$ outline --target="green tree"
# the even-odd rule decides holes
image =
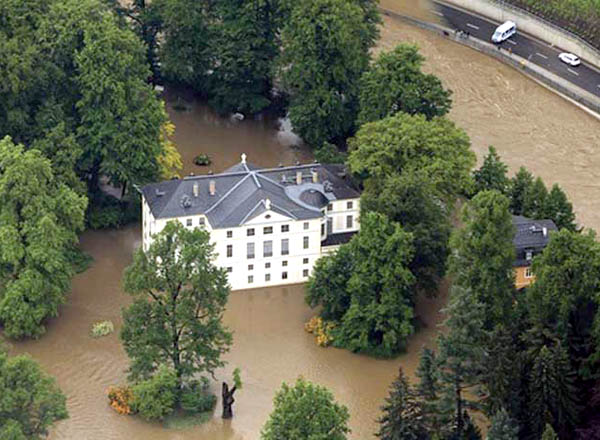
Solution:
[[[85,27],[83,31],[84,46],[75,57],[79,75],[77,81],[82,96],[76,104],[81,121],[77,131],[80,143],[86,146],[81,164],[91,175],[92,190],[96,186],[100,175],[107,175],[114,185],[125,185],[132,183],[146,183],[159,177],[161,169],[158,159],[164,149],[161,140],[161,128],[167,121],[166,111],[146,80],[150,73],[145,63],[144,48],[137,37],[130,31],[119,28],[114,17],[106,13],[104,19]]]
[[[598,368],[593,364],[588,364],[585,360],[591,360],[598,356],[597,342],[591,341],[600,341],[600,315],[597,311],[600,288],[600,245],[596,242],[594,234],[590,232],[583,234],[576,233],[565,229],[551,234],[549,242],[542,254],[534,259],[533,270],[536,275],[536,282],[527,290],[527,298],[532,322],[558,336],[568,351],[576,369],[593,367]]]
[[[18,338],[26,336],[38,337],[45,332],[44,322],[47,318],[57,316],[59,305],[64,302],[74,270],[69,259],[70,252],[78,240],[77,233],[83,229],[87,199],[76,193],[54,177],[50,161],[37,150],[25,151],[23,145],[16,145],[7,137],[0,141],[0,319],[8,336]]]
[[[391,385],[389,395],[385,400],[385,404],[381,408],[383,414],[378,421],[380,426],[376,436],[384,440],[426,440],[430,438],[424,426],[421,406],[417,400],[415,394],[401,368],[398,376]]]
[[[300,2],[294,2],[290,16],[281,30],[282,53],[278,63],[277,75],[281,80],[283,88],[290,95],[289,116],[295,131],[314,148],[320,146],[326,141],[339,140],[348,134],[353,126],[357,111],[358,82],[361,75],[368,67],[369,59],[369,49],[373,43],[371,32],[364,10],[357,2],[344,0],[307,0]]]
[[[161,365],[152,377],[133,386],[132,390],[133,394],[132,408],[135,412],[139,412],[145,419],[150,420],[162,419],[173,412],[176,402],[177,378],[175,372],[164,365]]]
[[[350,151],[348,162],[351,171],[361,180],[369,178],[383,179],[393,173],[419,170],[429,177],[437,193],[444,201],[452,201],[470,187],[470,171],[475,163],[475,155],[470,149],[470,142],[466,133],[452,122],[443,118],[435,118],[429,122],[424,116],[399,113],[383,120],[363,125],[354,138],[349,141]]]
[[[531,185],[527,189],[524,195],[523,204],[523,214],[524,216],[536,219],[540,219],[544,218],[544,211],[545,201],[548,195],[548,192],[544,183],[540,177],[537,177]]]
[[[403,349],[407,339],[414,331],[413,321],[414,315],[414,297],[413,288],[415,280],[408,267],[413,255],[412,235],[404,231],[399,224],[392,222],[384,215],[371,212],[361,218],[361,230],[349,243],[354,260],[354,266],[346,287],[351,297],[349,308],[344,315],[334,337],[335,344],[357,352],[364,352],[384,356],[390,356],[397,353]]]
[[[423,422],[428,432],[433,433],[440,432],[442,421],[439,415],[437,406],[441,387],[439,380],[438,366],[435,352],[425,347],[421,353],[416,375],[420,379],[415,388],[416,395],[420,401],[423,415]]]
[[[433,294],[437,293],[437,287],[446,270],[446,261],[449,253],[448,244],[451,231],[450,213],[447,205],[439,198],[430,179],[424,172],[408,170],[401,174],[393,173],[382,178],[367,179],[364,184],[364,189],[361,199],[361,208],[363,215],[367,212],[374,211],[384,214],[392,220],[401,224],[404,230],[413,234],[415,251],[414,256],[409,266],[416,279],[418,290]]]
[[[573,212],[573,208],[567,197],[558,184],[554,184],[546,199],[545,197],[543,208],[543,218],[553,220],[556,225],[559,229],[567,229],[571,231],[576,231],[577,227],[575,221],[575,215]]]
[[[549,423],[560,427],[561,438],[572,438],[573,429],[576,425],[578,418],[577,389],[574,385],[574,375],[571,369],[567,353],[562,345],[558,344],[551,348],[544,346],[535,355],[529,377],[529,387],[528,391],[530,402],[530,406],[528,410],[529,420],[528,427],[534,438],[538,438],[543,433],[545,425]]]
[[[347,425],[349,418],[349,414],[346,407],[335,402],[332,393],[325,388],[311,383],[300,378],[293,387],[283,383],[281,388],[276,394],[274,400],[274,409],[261,431],[261,440],[344,440],[350,431]]]
[[[450,260],[450,271],[456,284],[470,290],[478,299],[485,308],[484,326],[490,331],[497,323],[503,323],[510,319],[514,289],[514,275],[512,266],[515,259],[515,252],[512,242],[514,231],[511,215],[509,211],[509,200],[497,191],[483,191],[476,195],[463,209],[462,218],[464,227],[455,231],[451,239],[452,254]]]
[[[416,45],[406,44],[400,44],[391,51],[381,53],[370,69],[363,74],[360,81],[358,126],[368,122],[376,121],[399,112],[403,112],[411,114],[424,114],[429,120],[435,116],[443,116],[451,109],[451,92],[443,88],[440,80],[432,74],[425,74],[421,70],[424,59],[419,53]]]
[[[269,105],[271,101],[272,77],[275,59],[279,52],[279,29],[281,28],[283,15],[280,0],[220,0],[216,2],[220,22],[213,44],[218,63],[210,77],[209,85],[210,103],[220,113],[234,112],[257,113]]]
[[[321,306],[321,316],[327,320],[333,320],[340,321],[350,306],[351,294],[348,290],[348,282],[351,276],[354,266],[353,250],[351,246],[341,246],[334,254],[317,260],[307,285],[305,300],[311,308]]]
[[[448,315],[445,325],[449,331],[445,334],[440,334],[438,343],[439,349],[438,359],[440,378],[443,385],[443,392],[438,411],[441,416],[446,418],[446,429],[451,431],[455,438],[462,439],[469,430],[469,423],[465,416],[466,408],[477,407],[476,403],[468,399],[467,393],[480,385],[480,375],[485,353],[483,344],[486,338],[484,329],[485,309],[471,290],[454,285],[452,288],[449,305],[446,311]]]
[[[506,410],[501,409],[491,418],[491,425],[486,438],[488,440],[518,440],[518,434],[519,430],[518,425],[510,416]]]
[[[66,399],[53,378],[42,371],[37,363],[27,356],[8,357],[6,353],[0,349],[0,438],[8,440],[30,440],[43,439],[47,437],[49,428],[57,421],[67,419]]]
[[[160,45],[159,55],[162,73],[167,80],[188,86],[200,93],[207,95],[209,77],[215,66],[215,56],[213,44],[217,33],[216,23],[217,16],[213,2],[208,0],[169,0],[161,2],[160,13],[163,21],[162,28],[164,35],[164,44]]]
[[[134,297],[134,303],[123,311],[123,325],[121,336],[125,349],[131,360],[130,377],[135,380],[149,378],[162,363],[175,370],[177,381],[177,391],[178,399],[181,392],[183,381],[198,373],[214,373],[215,369],[224,365],[221,355],[227,351],[231,343],[231,333],[222,325],[222,317],[230,290],[225,271],[214,266],[214,245],[210,244],[208,232],[199,229],[188,230],[178,222],[169,222],[161,232],[157,235],[147,251],[138,250],[135,254],[133,263],[124,271],[124,289]]]
[[[526,195],[533,184],[533,175],[524,167],[520,167],[519,171],[515,175],[511,180],[510,185],[510,211],[515,215],[523,215]]]
[[[501,160],[496,150],[493,146],[490,146],[488,154],[484,159],[484,161],[481,167],[473,172],[475,187],[475,194],[487,190],[495,190],[503,194],[507,194],[510,186],[510,181],[507,176],[508,167]]]

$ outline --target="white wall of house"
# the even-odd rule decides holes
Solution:
[[[321,225],[326,223],[327,218],[318,218],[306,220],[296,220],[282,215],[274,211],[267,211],[237,227],[212,229],[207,219],[202,215],[155,220],[146,201],[142,200],[143,246],[146,251],[152,241],[152,235],[159,233],[169,221],[179,221],[188,228],[203,227],[211,234],[211,242],[215,244],[216,257],[215,264],[227,270],[229,282],[233,290],[306,282],[316,261],[323,255],[321,229]],[[326,215],[332,219],[333,233],[341,233],[359,230],[359,199],[349,199],[332,202],[331,208],[324,208]],[[248,246],[251,242],[254,247],[254,257],[248,256]],[[270,241],[271,256],[265,254],[265,242],[268,251]],[[285,252],[283,240],[287,240],[288,252]]]

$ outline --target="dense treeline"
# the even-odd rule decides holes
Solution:
[[[117,11],[130,19],[135,29],[150,47],[147,53],[156,78],[160,75],[168,82],[187,86],[206,98],[211,106],[221,113],[239,112],[252,114],[272,106],[288,113],[295,131],[314,148],[321,148],[326,141],[342,146],[362,123],[379,119],[399,111],[425,114],[429,117],[446,114],[450,104],[450,94],[433,75],[424,75],[420,69],[423,60],[414,46],[404,45],[388,54],[383,53],[371,68],[370,50],[377,41],[380,19],[374,0],[309,0],[298,2],[286,0],[216,0],[158,0],[151,2],[136,0],[129,9],[114,4]]]
[[[506,176],[506,168],[492,147],[482,166],[473,172],[475,193],[462,210],[462,227],[454,231],[450,243],[449,270],[453,283],[446,313],[445,331],[440,334],[436,351],[424,349],[417,373],[419,380],[414,387],[401,375],[392,385],[380,424],[379,436],[384,439],[404,438],[427,439],[480,439],[481,435],[473,424],[472,417],[476,412],[486,417],[489,425],[487,439],[595,439],[600,431],[597,419],[600,328],[600,316],[598,294],[600,287],[600,248],[592,231],[576,231],[571,205],[558,186],[554,186],[552,200],[540,178],[535,179],[523,167],[512,180]],[[513,264],[514,258],[512,214],[525,214],[538,218],[555,218],[560,230],[551,234],[549,243],[542,253],[534,258],[532,269],[536,279],[529,288],[517,292],[514,285]]]
[[[126,199],[136,200],[131,186],[170,176],[180,162],[177,152],[167,138],[173,131],[162,102],[148,82],[150,75],[144,44],[130,28],[103,0],[7,0],[0,4],[0,75],[3,79],[0,89],[0,286],[0,321],[7,335],[13,337],[38,336],[44,333],[44,320],[57,314],[81,256],[76,249],[78,238],[86,223],[92,227],[115,226],[123,223],[131,211],[137,219],[138,206]],[[121,189],[123,200],[105,194],[100,187],[105,183]]]
[[[508,0],[509,3],[524,9],[549,21],[579,36],[590,43],[597,48],[600,48],[600,1],[596,0]]]

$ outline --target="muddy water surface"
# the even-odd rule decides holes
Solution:
[[[432,301],[421,300],[417,311],[428,325],[411,340],[407,354],[392,361],[375,360],[340,350],[318,348],[301,327],[312,313],[303,303],[301,286],[256,290],[232,293],[225,317],[226,322],[234,332],[234,344],[227,358],[229,366],[217,374],[217,379],[230,378],[233,368],[241,367],[245,388],[236,396],[235,415],[231,422],[222,422],[218,409],[213,419],[201,427],[185,431],[166,430],[158,424],[146,423],[136,418],[117,415],[108,407],[105,392],[107,386],[125,381],[127,362],[116,333],[102,339],[91,339],[88,331],[94,322],[110,318],[120,328],[120,309],[130,301],[120,288],[121,271],[131,260],[131,254],[140,243],[140,227],[131,227],[120,231],[86,232],[82,238],[82,247],[96,258],[91,269],[75,278],[68,304],[61,308],[61,317],[51,322],[42,340],[13,344],[12,353],[28,352],[55,376],[68,398],[69,419],[56,425],[50,439],[161,439],[255,440],[271,409],[272,396],[283,380],[292,381],[300,375],[329,387],[338,399],[350,408],[353,440],[371,439],[379,406],[399,365],[412,375],[416,365],[419,348],[432,340],[446,295]],[[450,117],[467,130],[480,157],[490,143],[495,145],[512,170],[523,164],[549,182],[558,182],[566,189],[575,204],[579,218],[588,226],[600,228],[600,199],[598,195],[600,164],[600,122],[518,73],[494,60],[425,32],[385,19],[382,47],[388,48],[401,41],[415,41],[428,59],[426,69],[439,75],[446,86],[454,90],[454,107]],[[177,128],[176,139],[184,160],[184,174],[207,172],[191,164],[193,156],[204,151],[213,158],[212,171],[218,172],[237,162],[242,151],[258,165],[272,166],[310,160],[307,150],[289,148],[295,142],[291,135],[276,131],[274,120],[248,120],[238,123],[217,117],[203,106],[191,101],[188,111],[178,112],[169,104],[169,112]],[[384,6],[415,15],[428,14],[420,1],[382,0]],[[175,94],[169,96],[176,103]]]

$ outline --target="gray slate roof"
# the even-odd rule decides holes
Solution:
[[[512,222],[516,230],[512,241],[516,251],[516,260],[514,265],[518,267],[529,266],[532,261],[525,258],[528,251],[535,255],[543,251],[550,239],[550,233],[558,229],[552,220],[535,220],[520,216],[512,215]]]
[[[315,204],[325,206],[327,201],[358,198],[360,194],[357,187],[353,184],[343,165],[313,164],[266,169],[262,169],[243,161],[220,174],[212,175],[192,176],[146,185],[141,190],[155,218],[173,218],[205,214],[212,228],[236,227],[266,211],[269,203],[271,210],[294,219],[308,219],[321,217],[321,211]],[[214,181],[215,195],[209,195],[210,181]],[[302,184],[297,184],[297,172],[302,172]],[[300,196],[308,191],[310,198]],[[197,185],[197,196],[194,195],[194,185]],[[313,172],[317,177],[317,182],[313,182]]]

